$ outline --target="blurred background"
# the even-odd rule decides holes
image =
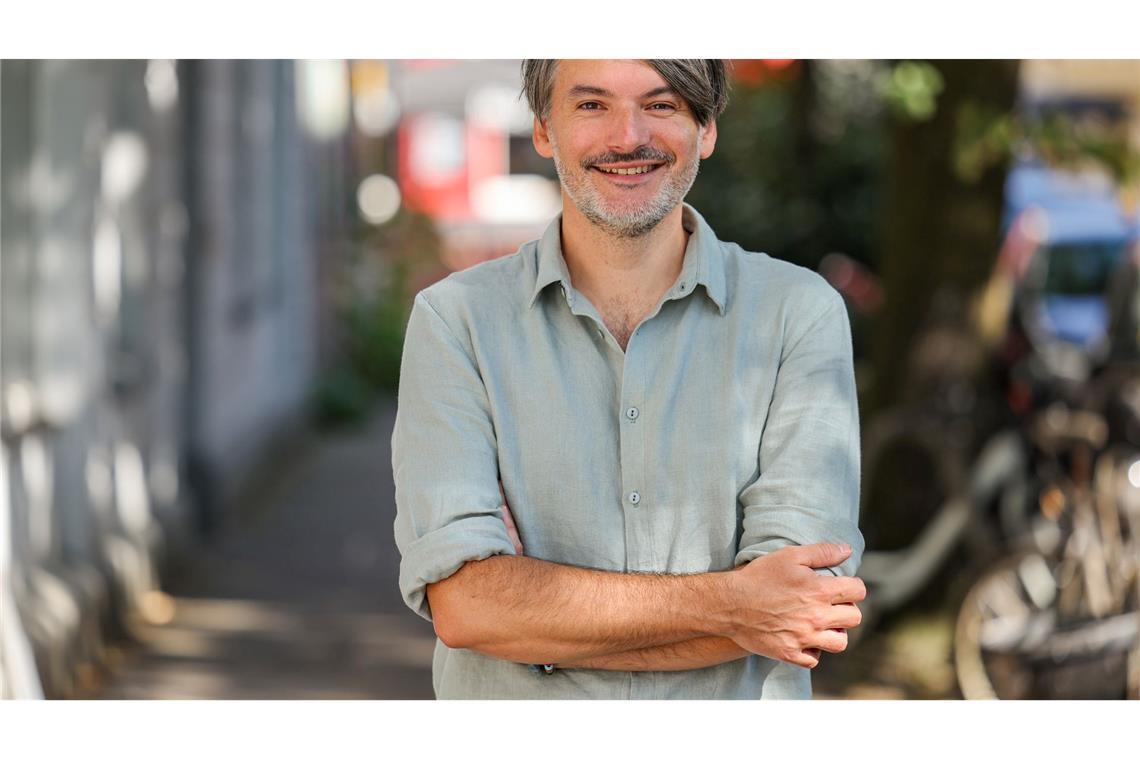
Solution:
[[[6,698],[431,698],[432,629],[399,600],[389,444],[405,322],[414,293],[449,273],[504,254],[537,236],[561,205],[552,164],[534,153],[517,60],[281,61],[5,61],[0,62],[0,433],[0,693]],[[817,695],[830,698],[1140,698],[1140,61],[1012,60],[993,61],[735,60],[717,147],[688,198],[723,239],[817,270],[845,297],[851,317],[862,420],[865,619],[846,654],[825,658],[814,677]]]

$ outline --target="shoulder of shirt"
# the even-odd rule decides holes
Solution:
[[[473,316],[487,317],[494,313],[513,312],[520,306],[524,307],[534,282],[533,260],[537,239],[525,243],[514,253],[486,261],[452,273],[417,294],[448,322]]]
[[[742,298],[746,303],[755,300],[758,304],[779,305],[797,312],[808,312],[818,314],[829,308],[842,305],[842,297],[823,276],[806,267],[773,257],[766,253],[747,251],[736,243],[719,241],[724,258],[726,278],[736,298]]]

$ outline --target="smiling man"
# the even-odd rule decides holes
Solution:
[[[716,120],[727,102],[725,68],[719,60],[530,60],[523,63],[524,92],[534,114],[534,147],[556,164],[564,207],[542,235],[514,254],[452,275],[417,295],[407,329],[393,445],[401,592],[409,606],[436,626],[433,684],[439,698],[810,698],[810,672],[824,652],[843,652],[866,590],[854,575],[864,546],[858,530],[859,436],[849,328],[842,300],[819,276],[721,240],[684,198],[716,142]]]

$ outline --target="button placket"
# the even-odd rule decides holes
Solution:
[[[620,440],[621,466],[622,506],[626,513],[626,559],[629,570],[636,572],[653,570],[655,559],[651,505],[649,499],[646,464],[646,431],[641,408],[646,392],[646,370],[645,359],[649,351],[643,335],[630,340],[623,360],[622,383],[620,403],[617,409]]]

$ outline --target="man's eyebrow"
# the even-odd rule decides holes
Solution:
[[[567,94],[567,98],[573,98],[585,95],[608,96],[614,95],[607,90],[596,86],[579,84],[572,87]]]
[[[567,98],[573,98],[585,95],[591,95],[605,97],[612,97],[613,93],[603,88],[592,85],[579,84],[574,86],[568,91]],[[646,92],[641,95],[642,99],[652,98],[664,94],[677,94],[676,90],[667,84],[653,89]]]

